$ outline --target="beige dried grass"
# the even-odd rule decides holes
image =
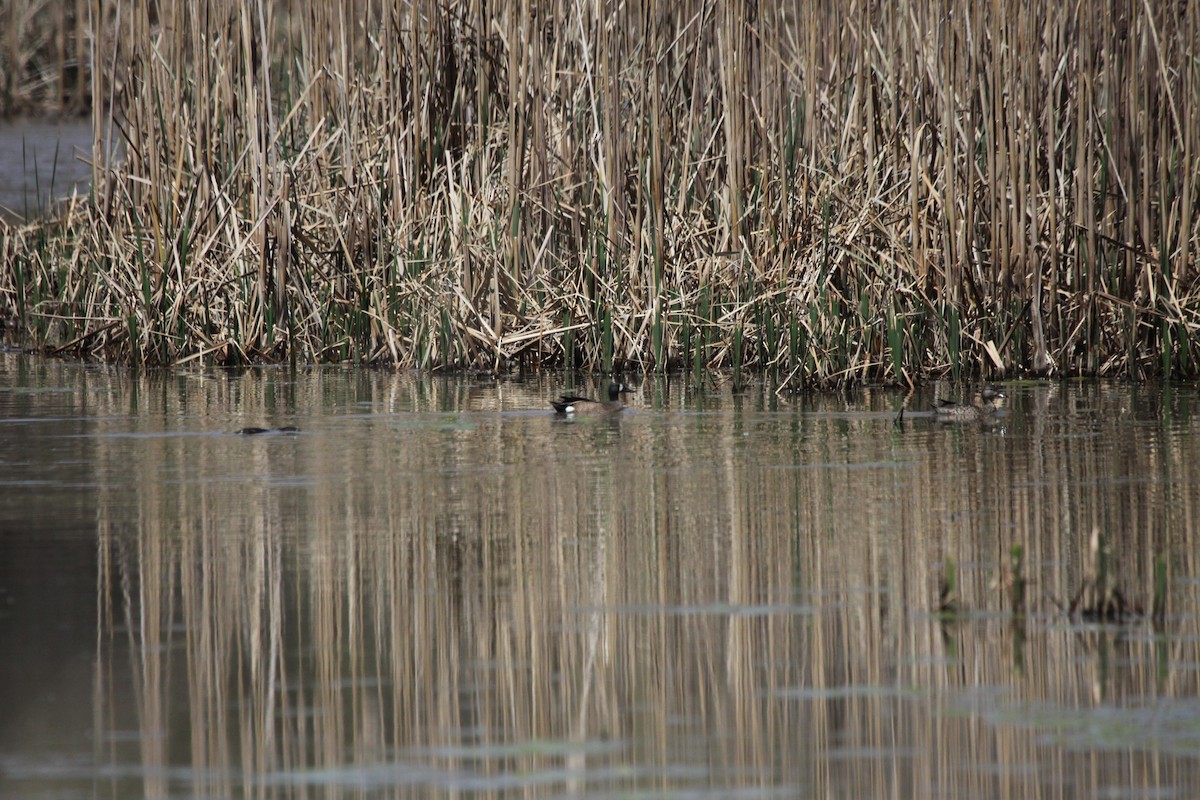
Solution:
[[[911,0],[878,8],[805,3],[795,8],[728,8],[712,2],[595,4],[524,0],[506,3],[360,2],[289,13],[287,4],[213,0],[193,14],[191,4],[95,5],[93,51],[97,141],[120,140],[122,157],[98,164],[95,197],[54,221],[5,230],[4,316],[25,342],[79,355],[142,362],[349,359],[411,366],[503,368],[513,362],[587,367],[768,369],[796,385],[913,379],[941,373],[1197,374],[1197,224],[1194,198],[1200,107],[1196,64],[1200,9],[1187,4],[1074,11],[1047,3],[1017,7]]]

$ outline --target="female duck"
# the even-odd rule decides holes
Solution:
[[[583,415],[610,415],[618,413],[625,407],[619,395],[633,391],[621,383],[613,382],[608,387],[608,402],[603,402],[594,400],[584,397],[572,395],[564,395],[557,400],[550,401],[557,414],[566,416]]]
[[[946,400],[937,400],[933,408],[933,413],[938,420],[949,421],[979,421],[991,418],[1000,413],[1002,402],[1006,397],[1003,391],[993,386],[986,386],[976,397],[974,402],[969,404],[961,404]]]

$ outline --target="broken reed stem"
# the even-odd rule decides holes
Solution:
[[[92,5],[96,142],[120,141],[120,156],[100,162],[94,197],[48,221],[4,230],[1,285],[4,323],[29,344],[124,361],[356,360],[428,367],[539,365],[644,369],[777,369],[782,381],[808,385],[1029,371],[1132,376],[1195,376],[1200,370],[1192,338],[1200,317],[1195,177],[1200,171],[1199,4],[1066,7],[910,0],[880,7],[814,4],[749,11],[700,2],[601,4],[524,0],[489,4],[353,3],[351,8],[210,0],[201,15],[186,3]]]

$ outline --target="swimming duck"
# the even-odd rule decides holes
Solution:
[[[275,433],[288,434],[297,433],[301,430],[295,426],[285,426],[277,428],[245,427],[235,432],[240,435],[256,435],[270,433]]]
[[[933,408],[933,413],[937,419],[947,421],[978,421],[992,418],[999,412],[1003,401],[1006,397],[1005,393],[997,387],[987,385],[976,397],[974,402],[969,404],[961,404],[946,400],[937,400]]]
[[[564,416],[581,415],[610,415],[620,412],[625,407],[620,398],[620,394],[633,392],[622,383],[614,382],[608,386],[608,402],[603,402],[575,395],[563,395],[559,399],[550,401],[556,413]]]

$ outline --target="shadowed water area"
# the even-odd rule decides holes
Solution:
[[[1193,387],[1009,383],[1007,414],[992,424],[945,424],[918,414],[894,421],[902,395],[883,391],[785,398],[758,384],[735,396],[727,383],[696,388],[683,379],[634,381],[628,410],[614,419],[557,419],[546,401],[565,391],[599,394],[596,384],[554,376],[493,380],[339,368],[147,373],[0,356],[0,798],[99,797],[919,797],[923,798],[1194,797],[1200,786],[1200,619],[1195,531],[1200,527],[1200,393]],[[1157,554],[1167,559],[1168,608],[1160,625],[1136,614],[1119,625],[1090,623],[1061,611],[1101,561],[1126,598],[1150,610]],[[956,614],[938,614],[948,558],[954,566]],[[933,386],[909,399],[914,410],[960,390]],[[1025,579],[1028,614],[1014,614],[1013,585]],[[238,435],[239,428],[288,426],[300,432]]]

